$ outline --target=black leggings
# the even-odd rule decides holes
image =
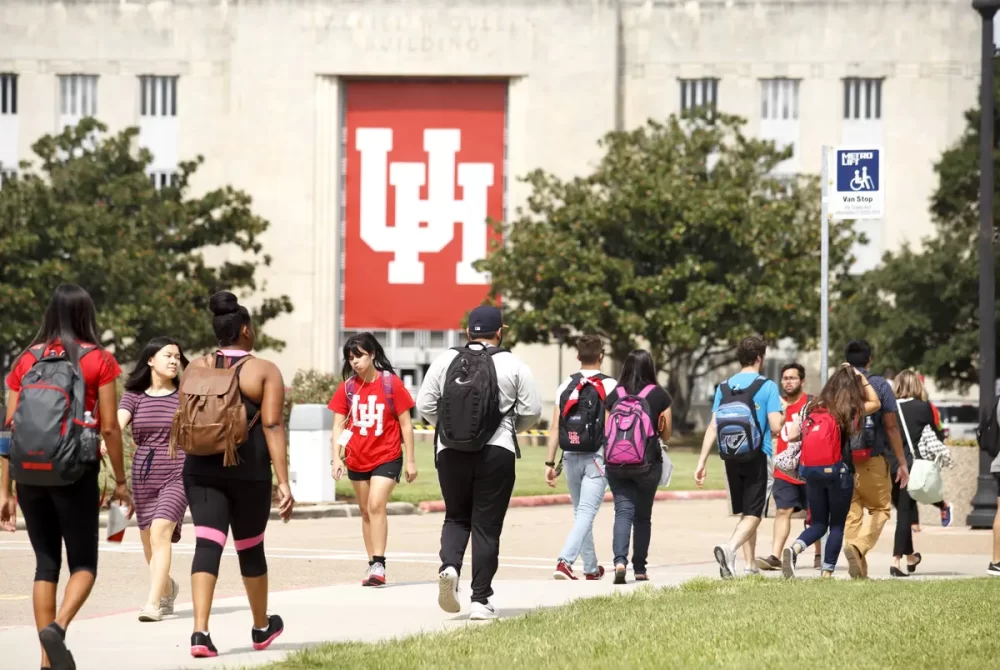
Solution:
[[[67,486],[55,486],[51,487],[17,484],[17,499],[23,515],[28,534],[36,559],[35,581],[58,583],[61,568],[62,546],[64,541],[70,574],[83,570],[90,572],[96,577],[98,558],[100,492],[98,485],[98,468],[91,468],[78,481]]]
[[[185,474],[184,479],[185,489],[195,527],[196,547],[192,565],[192,573],[205,572],[217,576],[229,529],[231,526],[242,575],[246,577],[258,577],[268,573],[264,549],[264,534],[271,508],[271,481],[252,481],[211,476]]]

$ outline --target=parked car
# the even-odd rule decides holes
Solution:
[[[978,406],[969,403],[947,402],[934,403],[939,412],[943,429],[947,438],[959,440],[975,440],[979,419],[979,411]]]

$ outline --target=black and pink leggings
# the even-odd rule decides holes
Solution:
[[[185,489],[195,528],[196,546],[191,573],[205,572],[217,576],[230,526],[243,577],[258,577],[267,574],[267,565],[264,550],[264,535],[271,508],[271,482],[234,479],[213,476],[185,474],[184,479]]]

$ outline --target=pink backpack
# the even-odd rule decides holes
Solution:
[[[655,386],[649,384],[637,395],[629,395],[621,385],[615,389],[619,399],[610,411],[605,427],[606,447],[605,462],[612,466],[630,466],[643,465],[652,461],[647,461],[647,453],[659,446],[657,433],[649,404],[646,399]]]

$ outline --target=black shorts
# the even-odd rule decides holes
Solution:
[[[805,484],[794,484],[778,477],[776,477],[773,484],[772,493],[775,503],[776,508],[780,510],[785,509],[791,509],[795,512],[808,509]]]
[[[403,466],[403,457],[401,456],[394,460],[380,465],[368,472],[358,472],[348,469],[348,478],[352,481],[369,481],[373,476],[382,477],[393,479],[398,483],[400,482]]]
[[[725,467],[732,503],[732,509],[734,514],[749,516],[762,517],[764,512],[767,500],[768,466],[767,455],[761,451],[753,460],[746,462],[725,462]]]

